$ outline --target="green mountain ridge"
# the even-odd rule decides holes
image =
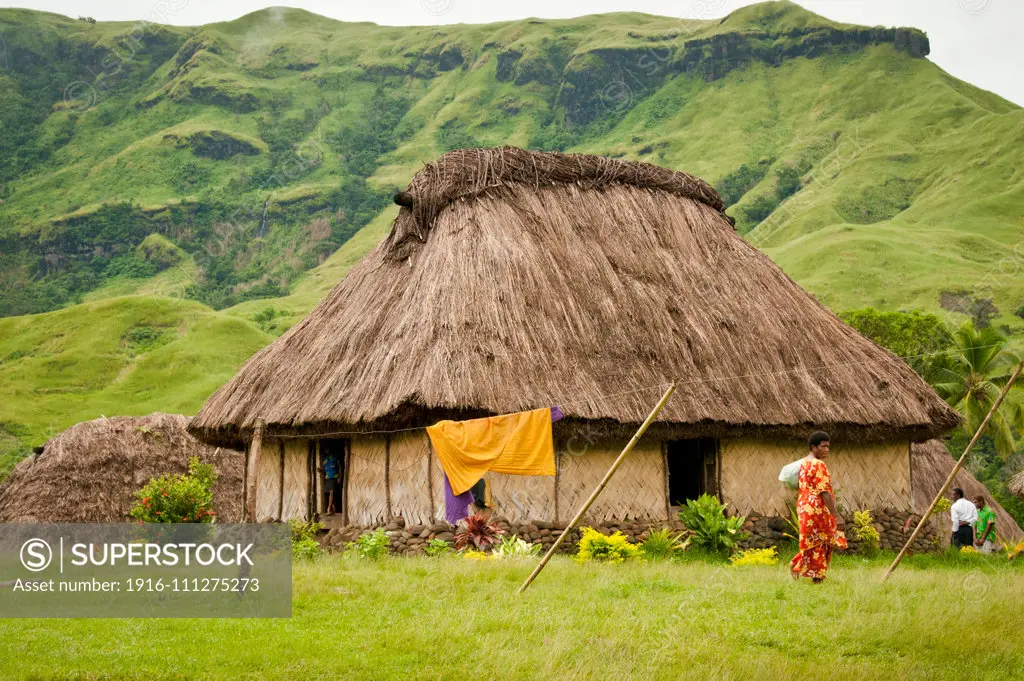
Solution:
[[[385,236],[394,212],[389,199],[426,162],[451,148],[511,144],[644,160],[703,176],[722,192],[741,232],[833,310],[918,308],[941,313],[953,324],[978,313],[1011,334],[1022,335],[1024,235],[1024,113],[1012,103],[953,78],[926,59],[929,39],[919,30],[837,24],[786,1],[745,7],[720,20],[696,21],[627,13],[493,24],[403,28],[339,22],[296,9],[269,8],[226,23],[190,28],[84,22],[27,10],[0,10],[0,316],[0,416],[0,458],[80,420],[106,415],[194,410],[253,353],[308,312],[353,263]]]

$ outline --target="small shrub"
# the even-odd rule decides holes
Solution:
[[[466,518],[466,527],[455,534],[455,546],[456,550],[463,550],[471,546],[480,551],[488,551],[499,541],[499,537],[505,533],[499,527],[481,514],[475,514]]]
[[[427,556],[434,557],[439,557],[451,553],[452,549],[451,545],[445,540],[437,538],[432,538],[425,547],[424,550]]]
[[[789,511],[789,517],[783,519],[787,526],[787,531],[783,533],[783,537],[794,543],[798,543],[799,539],[799,515],[797,511],[795,503],[787,500],[786,504]]]
[[[762,195],[754,199],[743,207],[743,212],[748,221],[754,225],[760,224],[764,220],[772,214],[778,205],[778,200],[773,196]]]
[[[151,479],[142,489],[135,493],[136,501],[129,514],[133,518],[144,523],[213,523],[215,515],[212,507],[213,495],[212,489],[217,477],[212,465],[200,463],[198,457],[191,457],[189,464],[189,474],[167,475]]]
[[[952,505],[952,503],[950,499],[946,497],[939,498],[939,500],[933,512],[937,514],[948,513]]]
[[[779,560],[776,547],[773,546],[765,549],[749,549],[737,552],[730,557],[730,563],[734,566],[767,565],[774,565],[778,564]]]
[[[596,561],[614,563],[619,563],[640,556],[640,548],[631,543],[619,530],[607,537],[591,527],[583,527],[579,546],[579,550],[576,558],[579,562]]]
[[[126,331],[122,336],[121,340],[122,346],[132,354],[143,354],[172,341],[171,334],[165,329],[156,328],[149,326],[134,326]]]
[[[726,517],[726,505],[722,504],[713,496],[704,494],[696,500],[688,500],[686,505],[679,510],[679,518],[693,534],[692,543],[697,548],[717,554],[728,554],[735,548],[736,542],[747,537],[747,533],[741,531],[746,518],[742,516]]]
[[[1008,560],[1012,561],[1018,556],[1024,553],[1024,538],[1015,540],[1013,539],[1008,540],[1002,538],[998,538],[1003,550],[1007,555]]]
[[[311,560],[320,556],[322,552],[321,547],[315,536],[323,529],[323,523],[307,522],[292,519],[289,523],[292,537],[292,550],[293,560]]]
[[[854,511],[853,516],[854,525],[853,530],[854,536],[860,541],[861,547],[861,551],[865,556],[872,557],[877,556],[880,550],[880,535],[877,529],[873,525],[873,519],[869,510]]]
[[[651,561],[670,559],[676,554],[686,550],[692,539],[688,537],[684,539],[684,533],[673,533],[669,528],[664,528],[651,533],[640,545],[640,550],[644,559]]]
[[[371,532],[366,532],[353,542],[347,542],[346,548],[356,553],[359,557],[370,560],[376,560],[387,554],[389,542],[389,538],[383,528],[379,528]]]
[[[286,313],[269,306],[249,316],[249,319],[257,325],[263,332],[273,334],[280,333],[282,329],[280,324],[277,320],[277,318],[286,314]]]
[[[492,553],[495,559],[499,560],[509,558],[515,559],[520,558],[530,558],[538,556],[542,548],[540,544],[529,543],[515,535],[501,537],[498,544],[494,548]]]

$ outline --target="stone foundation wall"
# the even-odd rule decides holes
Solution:
[[[383,527],[390,537],[389,552],[396,555],[421,555],[429,541],[436,538],[453,543],[456,528],[443,521],[427,525],[407,525],[404,518],[396,517]],[[739,544],[741,548],[764,548],[774,545],[785,545],[789,540],[783,536],[791,531],[784,518],[752,515],[747,518],[744,528],[751,536]],[[911,514],[901,511],[881,511],[873,513],[880,538],[881,549],[899,551],[912,532],[918,519],[916,515],[908,528],[904,531]],[[546,552],[551,546],[568,523],[540,521],[522,524],[495,519],[495,523],[502,529],[527,541],[540,544]],[[646,538],[650,531],[668,527],[677,532],[685,528],[676,517],[669,521],[612,521],[591,525],[606,535],[620,530],[632,542],[639,542]],[[329,551],[343,550],[345,543],[357,539],[362,533],[376,528],[347,526],[333,529],[320,538],[321,544]],[[914,554],[942,549],[943,534],[934,518],[926,527],[911,549]],[[560,548],[558,553],[575,554],[581,531],[577,527]],[[851,514],[846,518],[850,551],[859,551],[859,543],[852,536],[853,519]]]
[[[897,510],[872,511],[875,529],[880,533],[880,549],[886,550],[899,551],[910,537],[920,518],[919,515]],[[780,516],[764,516],[755,513],[748,516],[744,525],[744,530],[750,533],[750,537],[740,543],[741,548],[766,548],[770,546],[782,544],[788,541],[784,535],[793,533],[788,522]],[[911,548],[911,552],[918,553],[942,550],[945,538],[937,519],[933,516]],[[850,552],[859,551],[860,542],[853,535],[853,514],[844,514],[847,529],[846,534]]]

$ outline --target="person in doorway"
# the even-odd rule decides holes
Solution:
[[[965,498],[963,490],[958,487],[953,489],[952,496],[953,503],[950,509],[951,523],[951,546],[958,549],[964,547],[974,547],[973,525],[978,519],[977,509],[973,503]]]
[[[975,530],[975,545],[980,552],[987,553],[994,553],[999,550],[996,541],[996,520],[994,512],[987,504],[984,496],[978,495],[973,499],[977,512],[977,519],[974,526]]]
[[[825,462],[830,450],[830,439],[828,434],[822,431],[811,433],[808,442],[810,453],[801,465],[798,482],[799,551],[792,561],[790,567],[793,578],[808,577],[816,584],[824,581],[835,548],[845,549],[848,545],[844,534],[845,522],[837,511],[831,479]]]
[[[336,513],[335,502],[336,492],[339,492],[340,472],[340,463],[337,457],[333,455],[328,455],[323,460],[320,472],[324,474],[325,478],[324,492],[329,496],[326,510],[326,514],[330,515]]]

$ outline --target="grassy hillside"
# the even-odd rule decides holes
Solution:
[[[841,26],[784,1],[743,8],[723,20],[693,21],[624,13],[557,21],[528,20],[488,25],[402,28],[338,22],[297,10],[276,8],[199,28],[90,24],[38,12],[0,9],[0,316],[0,406],[0,456],[38,443],[49,432],[86,418],[160,410],[191,412],[254,351],[302,317],[385,234],[394,213],[389,197],[425,162],[454,147],[507,144],[634,158],[692,172],[713,182],[727,198],[739,229],[835,311],[871,306],[943,311],[954,324],[973,311],[1013,334],[1024,334],[1024,154],[1024,113],[1015,105],[950,77],[925,58],[929,42],[918,30]]]

